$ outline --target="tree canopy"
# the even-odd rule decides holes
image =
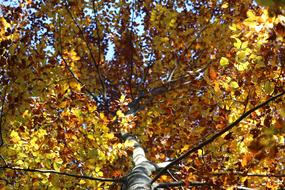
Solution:
[[[129,190],[146,189],[284,189],[285,171],[285,73],[285,24],[284,1],[271,1],[199,0],[27,0],[0,1],[0,181],[0,189],[124,189]]]

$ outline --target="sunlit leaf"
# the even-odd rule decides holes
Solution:
[[[223,57],[222,57],[220,61],[220,65],[223,66],[227,66],[229,64],[229,60],[227,58]]]
[[[235,81],[231,81],[230,84],[231,87],[235,89],[239,87],[238,83]]]

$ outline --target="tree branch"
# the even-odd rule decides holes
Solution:
[[[0,159],[1,159],[5,166],[7,166],[6,160],[4,159],[2,155],[0,155]]]
[[[252,173],[248,173],[237,171],[228,171],[230,172],[225,171],[223,172],[212,173],[214,174],[212,175],[219,176],[224,175],[228,175],[230,174],[242,176],[255,177],[263,177],[261,178],[265,177],[270,178],[270,177],[281,178],[285,177],[285,174],[264,174]]]
[[[102,87],[104,99],[106,95],[106,90],[105,83],[103,79],[103,77],[100,70],[99,65],[96,60],[93,54],[90,46],[88,45],[90,44],[88,40],[84,37],[84,33],[82,29],[81,29],[79,25],[74,18],[72,14],[67,6],[68,4],[68,0],[67,3],[65,7],[67,11],[74,23],[78,29],[82,36],[82,39],[86,42],[87,48],[91,57],[92,61],[93,60],[96,70],[98,74],[98,77]]]
[[[7,184],[8,186],[9,182],[7,179],[1,178],[0,177],[0,181],[4,181],[6,186]]]
[[[255,189],[242,186],[237,186],[237,188],[236,186],[237,190],[257,190]]]
[[[4,108],[5,100],[7,91],[7,87],[8,86],[4,87],[4,92],[2,98],[1,106],[0,117],[0,147],[4,144],[2,132],[2,124]]]
[[[59,54],[63,61],[67,69],[72,76],[77,82],[81,84],[83,89],[97,102],[99,102],[98,98],[89,90],[87,89],[85,84],[76,76],[67,63],[67,62],[62,55],[61,51],[60,54]]]
[[[206,182],[194,182],[186,183],[182,181],[178,181],[176,182],[172,182],[160,183],[153,189],[155,190],[159,188],[166,188],[175,187],[186,186],[186,185],[191,187],[206,186],[212,186],[214,185]]]
[[[154,183],[161,175],[167,171],[167,169],[168,169],[177,164],[182,160],[184,159],[194,152],[213,142],[216,139],[226,132],[230,130],[237,125],[245,118],[252,113],[258,109],[264,106],[282,96],[285,94],[285,90],[281,93],[277,94],[277,95],[270,98],[264,102],[249,110],[242,115],[235,121],[230,124],[226,127],[220,131],[218,132],[208,139],[200,143],[194,147],[190,149],[185,153],[180,156],[174,160],[169,164],[161,170],[158,173],[153,179],[151,183]]]
[[[59,43],[60,47],[59,54],[65,65],[65,66],[74,79],[80,84],[81,84],[83,88],[93,99],[94,100],[98,103],[100,103],[100,102],[96,96],[94,96],[94,95],[90,90],[85,87],[86,85],[76,76],[67,63],[67,62],[64,58],[62,54],[62,51],[63,47],[62,49],[61,33],[61,27],[58,28],[60,28],[59,31],[60,29],[59,34]],[[60,16],[59,18],[59,23],[60,21]]]
[[[122,183],[123,179],[121,178],[116,179],[114,178],[104,178],[96,177],[81,175],[72,174],[64,172],[58,172],[54,170],[44,170],[36,169],[24,168],[16,167],[6,166],[2,166],[0,169],[6,170],[10,170],[26,172],[43,173],[54,174],[67,176],[77,178],[91,180],[100,181],[109,182]]]
[[[139,111],[143,109],[144,105],[140,104],[142,100],[146,100],[150,104],[153,99],[153,98],[159,95],[161,95],[168,92],[172,90],[178,89],[184,85],[190,84],[189,83],[189,81],[187,79],[191,76],[190,74],[186,74],[186,75],[178,77],[179,78],[170,81],[166,83],[161,86],[154,88],[150,89],[148,92],[144,93],[143,93],[137,98],[128,104],[129,109],[130,110],[126,112],[126,115],[132,114],[134,115]]]

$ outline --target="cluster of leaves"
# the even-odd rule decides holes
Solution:
[[[1,5],[0,34],[0,49],[1,145],[1,164],[12,167],[46,169],[61,172],[97,177],[119,177],[127,174],[132,166],[128,143],[123,143],[119,138],[121,132],[131,133],[137,137],[146,151],[148,159],[154,162],[162,162],[177,158],[195,145],[209,138],[212,134],[220,131],[247,111],[275,94],[284,91],[285,35],[285,18],[280,11],[272,15],[266,8],[259,7],[250,0],[242,1],[231,0],[186,1],[182,0],[168,1],[111,1],[101,0],[91,1],[77,0],[63,1],[59,0],[41,1],[22,0],[15,4]],[[283,188],[285,162],[284,157],[285,109],[284,98],[281,98],[253,113],[238,126],[224,134],[214,142],[189,156],[173,169],[173,176],[163,175],[159,181],[169,181],[173,178],[182,179],[187,184],[193,181],[205,181],[223,188],[233,188],[238,185],[252,187],[262,186],[274,189]],[[9,189],[34,188],[91,188],[99,189],[116,188],[109,182],[100,182],[67,176],[10,170],[2,168],[0,172],[1,184]]]

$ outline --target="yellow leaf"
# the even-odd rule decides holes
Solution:
[[[96,174],[101,177],[103,176],[103,172],[101,171]]]
[[[51,159],[55,158],[57,155],[55,152],[50,152],[52,153],[45,154],[45,156],[46,158]]]
[[[226,1],[226,3],[222,4],[221,8],[225,9],[229,7],[229,5]]]
[[[26,111],[22,114],[23,118],[30,118],[31,117],[31,113],[29,113],[29,110],[24,110]]]
[[[172,27],[174,27],[176,22],[176,19],[172,18],[174,19],[171,19],[170,23],[169,21],[169,26]],[[167,37],[167,42],[169,40]]]
[[[89,112],[94,113],[92,112],[96,111],[97,108],[96,105],[91,105],[87,104],[88,110]]]
[[[70,111],[78,118],[82,117],[81,116],[81,110],[77,109],[75,109],[75,108]]]
[[[223,66],[227,66],[229,64],[229,60],[227,58],[223,57],[222,57],[220,61],[220,65]]]
[[[21,166],[22,165],[25,163],[21,160],[18,160],[16,163],[16,164]]]
[[[116,113],[117,116],[119,117],[123,117],[124,115],[122,111],[120,110],[119,109]]]
[[[63,52],[64,58],[69,58],[73,61],[77,61],[81,59],[79,58],[81,57],[77,56],[77,54],[74,50],[73,48],[72,50],[68,52],[69,51],[65,51]]]
[[[165,181],[169,178],[165,175],[162,175],[161,178],[164,182]]]
[[[65,108],[67,105],[67,101],[64,101],[60,103],[59,107],[61,108]]]
[[[285,145],[285,137],[281,136],[279,136],[278,141],[279,144]]]
[[[47,134],[46,130],[42,129],[39,129],[38,134],[39,139],[40,138],[46,136],[44,135],[48,135]]]
[[[127,97],[123,94],[122,94],[119,100],[120,103],[123,103],[125,101],[125,97]]]
[[[246,42],[242,42],[241,49],[243,49],[247,48],[248,44],[248,41],[244,41]]]
[[[237,57],[237,62],[244,62],[246,57],[246,52],[244,51],[241,51],[237,52],[237,56],[236,59]]]
[[[19,133],[14,130],[12,130],[10,134],[10,135],[12,142],[17,143],[21,140],[21,139],[18,134]]]
[[[64,94],[68,92],[69,88],[69,87],[68,83],[64,83],[64,84],[60,86],[59,91],[59,93]]]
[[[95,173],[96,171],[97,176],[103,176],[103,171],[102,173],[101,168],[96,166],[95,169]]]
[[[61,165],[55,162],[53,162],[53,167],[55,171],[59,172],[60,171],[60,167],[59,166]]]
[[[38,137],[34,136],[34,138],[33,136],[30,142],[31,147],[32,147],[36,150],[40,149],[39,148],[39,144],[37,143]]]
[[[114,134],[112,133],[108,133],[105,135],[107,139],[113,139],[114,138]]]
[[[231,24],[233,25],[229,26],[230,30],[235,31],[237,30],[237,28],[236,24]]]
[[[95,140],[94,135],[89,134],[88,133],[87,138],[91,140]]]
[[[241,47],[241,43],[242,44],[241,40],[235,37],[234,39],[237,41],[234,43],[234,47],[238,49],[242,48]]]
[[[105,116],[104,113],[101,112],[99,115],[100,119],[105,120]]]
[[[0,27],[6,29],[11,27],[11,25],[6,21],[4,17],[1,17]]]
[[[189,149],[190,146],[188,145],[184,145],[182,149],[181,148],[181,152],[183,152]]]
[[[235,68],[236,67],[238,71],[243,71],[247,70],[250,63],[247,61],[246,62],[235,64]]]
[[[70,82],[69,83],[69,84],[72,90],[79,91],[81,91],[81,84],[77,82],[73,81],[72,81]]]
[[[254,12],[252,11],[254,10],[250,10],[248,11],[247,12],[247,16],[248,18],[252,18],[255,19],[255,17],[256,17]]]
[[[134,146],[134,142],[129,140],[125,141],[124,145],[125,143],[125,147],[133,147]]]
[[[199,149],[198,151],[198,155],[200,156],[204,156],[202,155],[204,154],[202,149]]]

